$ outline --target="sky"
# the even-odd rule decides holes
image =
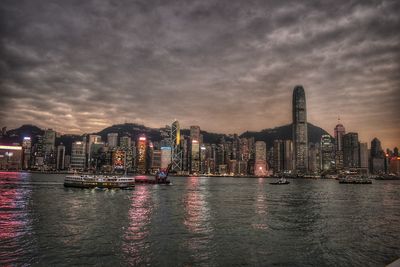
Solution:
[[[0,125],[12,129],[24,124],[31,124],[65,133],[77,133],[94,132],[116,123],[133,122],[152,127],[163,127],[177,118],[184,129],[195,124],[207,131],[225,133],[241,133],[247,130],[256,131],[291,123],[292,89],[300,83],[305,88],[307,103],[308,121],[332,133],[339,116],[347,131],[358,132],[361,141],[369,143],[373,137],[379,137],[384,147],[400,146],[400,1],[266,1],[205,0],[155,1],[149,0],[105,1],[2,0],[0,4]]]

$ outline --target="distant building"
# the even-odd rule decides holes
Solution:
[[[309,153],[308,158],[309,156],[308,163],[309,164],[308,168],[310,172],[316,174],[320,172],[321,170],[321,154],[320,143],[309,143],[309,147],[308,152]]]
[[[330,171],[335,169],[334,147],[334,145],[330,135],[322,135],[321,140],[320,146],[321,152],[321,171]]]
[[[55,144],[56,132],[51,129],[47,129],[44,133],[43,140],[44,164],[46,169],[55,169],[56,165],[55,163],[56,159],[55,150]]]
[[[200,145],[198,140],[194,139],[192,139],[191,144],[191,167],[190,169],[191,173],[199,173],[200,171]]]
[[[338,123],[334,129],[335,147],[335,165],[337,170],[342,170],[343,168],[343,137],[345,133],[345,127],[340,123]]]
[[[20,170],[22,167],[22,146],[14,145],[0,145],[0,170]]]
[[[369,163],[368,147],[367,143],[360,143],[359,146],[359,167],[366,170],[364,172],[368,173],[368,165],[369,167],[368,161]]]
[[[126,152],[122,149],[116,149],[112,151],[112,169],[115,171],[121,171],[119,172],[125,171],[126,167]]]
[[[22,146],[23,152],[22,150],[23,159],[22,168],[26,170],[31,168],[31,157],[32,141],[30,137],[24,137],[22,144]]]
[[[71,153],[71,157],[70,168],[74,170],[83,170],[85,169],[86,161],[86,143],[81,141],[76,141],[72,143]]]
[[[97,135],[88,135],[86,147],[87,159],[87,165],[89,169],[93,164],[93,158],[91,152],[93,151],[92,146],[94,144],[102,143],[101,136]]]
[[[259,176],[267,176],[268,174],[268,169],[266,159],[267,150],[266,147],[266,143],[263,141],[259,141],[255,142],[255,158],[254,171],[254,175]]]
[[[65,168],[65,146],[61,143],[57,148],[57,152],[56,169],[59,170],[64,170]]]
[[[166,147],[161,147],[161,168],[167,168],[168,166],[171,162],[171,160],[172,148],[168,146],[164,146]]]
[[[107,136],[107,140],[108,146],[111,150],[112,149],[118,146],[118,133],[108,133]]]
[[[171,134],[170,132],[171,140],[171,146],[172,150],[171,157],[171,164],[172,162],[171,170],[175,172],[182,172],[183,170],[183,152],[181,148],[181,138],[180,127],[179,122],[176,120],[172,123],[171,128]]]
[[[136,159],[137,163],[136,162],[137,169],[137,173],[142,174],[148,173],[147,172],[147,138],[144,136],[140,136],[137,142],[137,155]]]
[[[130,149],[132,145],[131,141],[131,137],[127,136],[122,136],[120,139],[120,147],[125,150],[126,150]]]
[[[201,141],[200,134],[200,127],[198,126],[190,126],[190,136],[191,140],[195,140],[200,142]]]
[[[370,169],[371,173],[375,174],[379,174],[385,172],[385,154],[381,146],[381,142],[378,138],[374,138],[371,142],[370,159]]]
[[[154,173],[160,169],[161,167],[161,150],[158,150],[154,149],[152,155],[152,159],[151,172]]]
[[[396,175],[400,176],[400,158],[399,156],[395,156],[390,159],[390,161],[389,172]]]
[[[308,168],[308,135],[307,124],[306,101],[305,93],[303,87],[299,85],[294,88],[293,93],[292,113],[293,117],[293,125],[292,123],[293,131],[294,156],[295,170],[301,173],[306,173]]]
[[[282,140],[275,140],[273,146],[273,170],[275,174],[277,174],[283,172],[284,168],[284,144]]]
[[[343,136],[343,159],[344,167],[347,168],[358,168],[359,166],[359,147],[358,134],[353,132],[349,132]]]

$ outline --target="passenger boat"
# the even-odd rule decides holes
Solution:
[[[339,183],[342,184],[372,184],[372,180],[370,178],[362,176],[356,176],[350,175],[352,176],[347,176],[343,178],[339,178]]]
[[[291,183],[284,178],[281,178],[275,182],[269,183],[272,185],[282,185],[289,184]]]
[[[135,178],[131,177],[121,176],[115,176],[93,175],[78,175],[67,175],[64,180],[64,186],[67,187],[90,188],[107,188],[112,189],[110,188],[130,189],[134,188],[135,184]]]

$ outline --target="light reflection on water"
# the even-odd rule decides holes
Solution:
[[[151,223],[151,218],[153,210],[150,191],[150,187],[147,185],[136,186],[134,194],[131,197],[131,207],[128,212],[129,224],[128,228],[125,230],[123,247],[122,248],[126,255],[127,261],[132,265],[139,266],[149,262],[151,257],[150,244],[146,239],[150,232]]]
[[[31,254],[34,240],[31,238],[33,234],[32,229],[32,220],[29,212],[28,203],[30,199],[32,191],[31,188],[18,188],[18,183],[29,178],[29,174],[24,173],[0,172],[0,242],[1,246],[0,253],[0,265],[4,265],[14,263],[27,255]]]
[[[267,221],[267,198],[264,186],[265,186],[266,180],[263,178],[258,178],[257,188],[256,193],[255,209],[256,217],[252,225],[254,229],[262,230],[266,230],[268,228]]]
[[[207,198],[209,193],[208,188],[208,184],[209,178],[189,177],[186,183],[186,193],[184,197],[184,208],[185,212],[184,217],[184,222],[183,222],[187,229],[191,234],[187,241],[187,245],[191,253],[194,262],[199,263],[205,263],[206,260],[211,258],[210,255],[212,247],[210,243],[213,237],[213,228],[211,222],[212,221],[209,204],[208,205]]]

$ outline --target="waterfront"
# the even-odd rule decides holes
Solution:
[[[64,188],[62,183],[64,175],[52,174],[0,173],[0,265],[18,265],[27,264],[47,266],[54,265],[89,265],[214,266],[234,266],[241,265],[262,266],[271,265],[294,266],[383,266],[400,257],[400,181],[374,181],[372,185],[341,185],[335,180],[322,180],[292,179],[288,186],[270,186],[271,179],[231,178],[170,177],[174,186],[154,185],[137,185],[133,191],[115,190],[97,190]]]

